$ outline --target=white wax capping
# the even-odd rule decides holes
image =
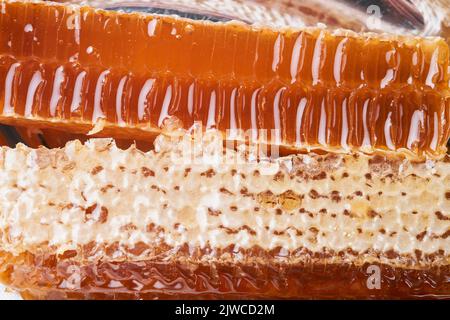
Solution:
[[[112,139],[92,139],[83,145],[77,141],[69,142],[64,149],[31,149],[20,144],[14,150],[7,147],[0,148],[0,249],[17,253],[36,250],[43,243],[50,243],[58,250],[67,250],[92,241],[117,242],[124,246],[131,246],[140,241],[153,246],[162,241],[171,246],[210,246],[224,248],[233,245],[243,249],[258,246],[269,251],[280,246],[287,254],[299,248],[305,248],[312,252],[320,252],[324,248],[336,252],[349,249],[361,254],[347,259],[359,259],[373,250],[384,252],[391,250],[403,255],[414,255],[417,249],[427,255],[441,250],[448,259],[450,244],[445,235],[450,229],[450,202],[448,198],[450,173],[450,162],[429,160],[423,163],[414,163],[404,160],[397,165],[386,162],[370,163],[376,158],[362,154],[335,155],[331,158],[313,153],[258,161],[247,158],[249,149],[244,145],[224,153],[221,135],[215,130],[208,130],[199,138],[187,135],[176,138],[160,135],[155,142],[155,151],[144,153],[133,147],[127,150],[118,149]],[[149,231],[149,224],[159,231]],[[196,135],[203,133],[194,130]]]

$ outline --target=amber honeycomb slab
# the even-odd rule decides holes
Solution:
[[[105,11],[88,7],[39,2],[1,1],[0,6],[0,122],[24,126],[55,127],[72,133],[87,133],[97,124],[92,133],[120,137],[146,138],[155,135],[168,117],[177,117],[185,129],[198,120],[206,127],[220,129],[232,139],[250,138],[254,140],[289,146],[299,150],[315,148],[334,151],[361,150],[366,152],[381,151],[403,151],[415,156],[429,155],[436,158],[446,152],[445,146],[450,134],[448,76],[449,49],[444,40],[437,38],[420,38],[367,34],[361,35],[346,31],[329,31],[317,28],[276,30],[237,23],[210,23],[172,17]]]
[[[0,280],[18,291],[27,299],[269,299],[296,299],[303,298],[342,299],[346,298],[383,299],[449,299],[450,285],[446,277],[449,272],[449,267],[420,270],[397,268],[386,265],[378,265],[382,276],[379,288],[368,287],[368,279],[370,275],[367,271],[370,265],[358,266],[337,264],[321,265],[253,264],[199,263],[147,261],[125,262],[99,262],[95,264],[80,264],[68,256],[22,254],[16,257],[0,251]]]

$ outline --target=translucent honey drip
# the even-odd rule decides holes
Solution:
[[[0,99],[3,108],[0,121],[8,124],[54,128],[75,133],[87,133],[96,125],[92,132],[126,138],[147,139],[156,134],[167,117],[177,117],[187,129],[200,120],[204,126],[218,128],[226,134],[228,129],[240,131],[234,138],[242,139],[242,132],[253,131],[247,135],[258,141],[283,145],[297,149],[318,149],[341,152],[349,150],[405,152],[413,156],[443,156],[450,133],[450,113],[448,87],[449,48],[443,39],[364,35],[341,31],[330,32],[323,29],[275,30],[254,27],[238,23],[209,23],[171,17],[103,11],[86,7],[68,6],[44,3],[3,2],[0,17]],[[260,129],[269,130],[266,136],[259,134]]]

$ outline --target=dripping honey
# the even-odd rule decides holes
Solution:
[[[257,141],[282,145],[299,150],[313,148],[328,151],[361,150],[365,152],[384,151],[394,152],[405,151],[419,157],[423,155],[438,157],[444,154],[450,133],[448,79],[449,50],[444,40],[386,36],[360,35],[342,31],[333,33],[324,29],[274,30],[235,23],[217,24],[163,16],[110,12],[89,8],[40,3],[6,2],[4,13],[0,15],[0,93],[3,103],[3,113],[0,118],[3,123],[45,128],[55,127],[68,132],[87,134],[100,120],[103,135],[142,137],[146,139],[160,132],[164,120],[169,117],[177,117],[187,130],[197,121],[207,128],[218,128],[225,134],[227,130],[273,130],[265,137],[253,135]]]

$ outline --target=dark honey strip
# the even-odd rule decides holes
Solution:
[[[23,254],[10,260],[11,256],[4,254],[0,257],[2,261],[1,280],[21,292],[25,298],[66,299],[172,299],[181,298],[185,299],[266,298],[386,298],[394,299],[411,298],[449,298],[450,284],[446,276],[450,271],[449,266],[424,270],[403,269],[380,264],[357,266],[346,264],[318,264],[312,265],[298,264],[294,265],[278,264],[229,264],[225,263],[199,264],[176,262],[158,262],[150,261],[128,262],[101,262],[89,265],[81,265],[68,259],[59,259],[54,256],[43,257]],[[376,281],[369,278],[378,266],[381,282],[378,290]]]
[[[85,133],[90,129],[80,124],[91,125],[104,118],[112,132],[138,127],[132,134],[150,136],[147,131],[158,132],[167,117],[176,116],[187,129],[197,120],[205,126],[226,129],[268,129],[267,138],[254,132],[247,135],[258,140],[300,148],[311,147],[326,149],[364,148],[368,151],[407,149],[419,155],[425,154],[436,156],[445,153],[447,141],[450,135],[450,107],[448,85],[448,48],[443,40],[407,38],[377,38],[373,36],[335,35],[320,29],[274,31],[237,24],[214,24],[162,16],[110,12],[83,7],[16,2],[3,4],[0,19],[0,99],[3,104],[2,123],[47,126],[63,126],[69,131]]]
[[[0,125],[0,145],[3,146],[8,146],[12,148],[13,148],[17,145],[16,144],[21,142],[29,144],[23,139],[21,135],[16,128],[10,126],[4,125]],[[30,137],[30,142],[34,142],[36,140],[35,137]],[[33,143],[31,143],[29,145],[34,147],[35,146],[39,146]]]

